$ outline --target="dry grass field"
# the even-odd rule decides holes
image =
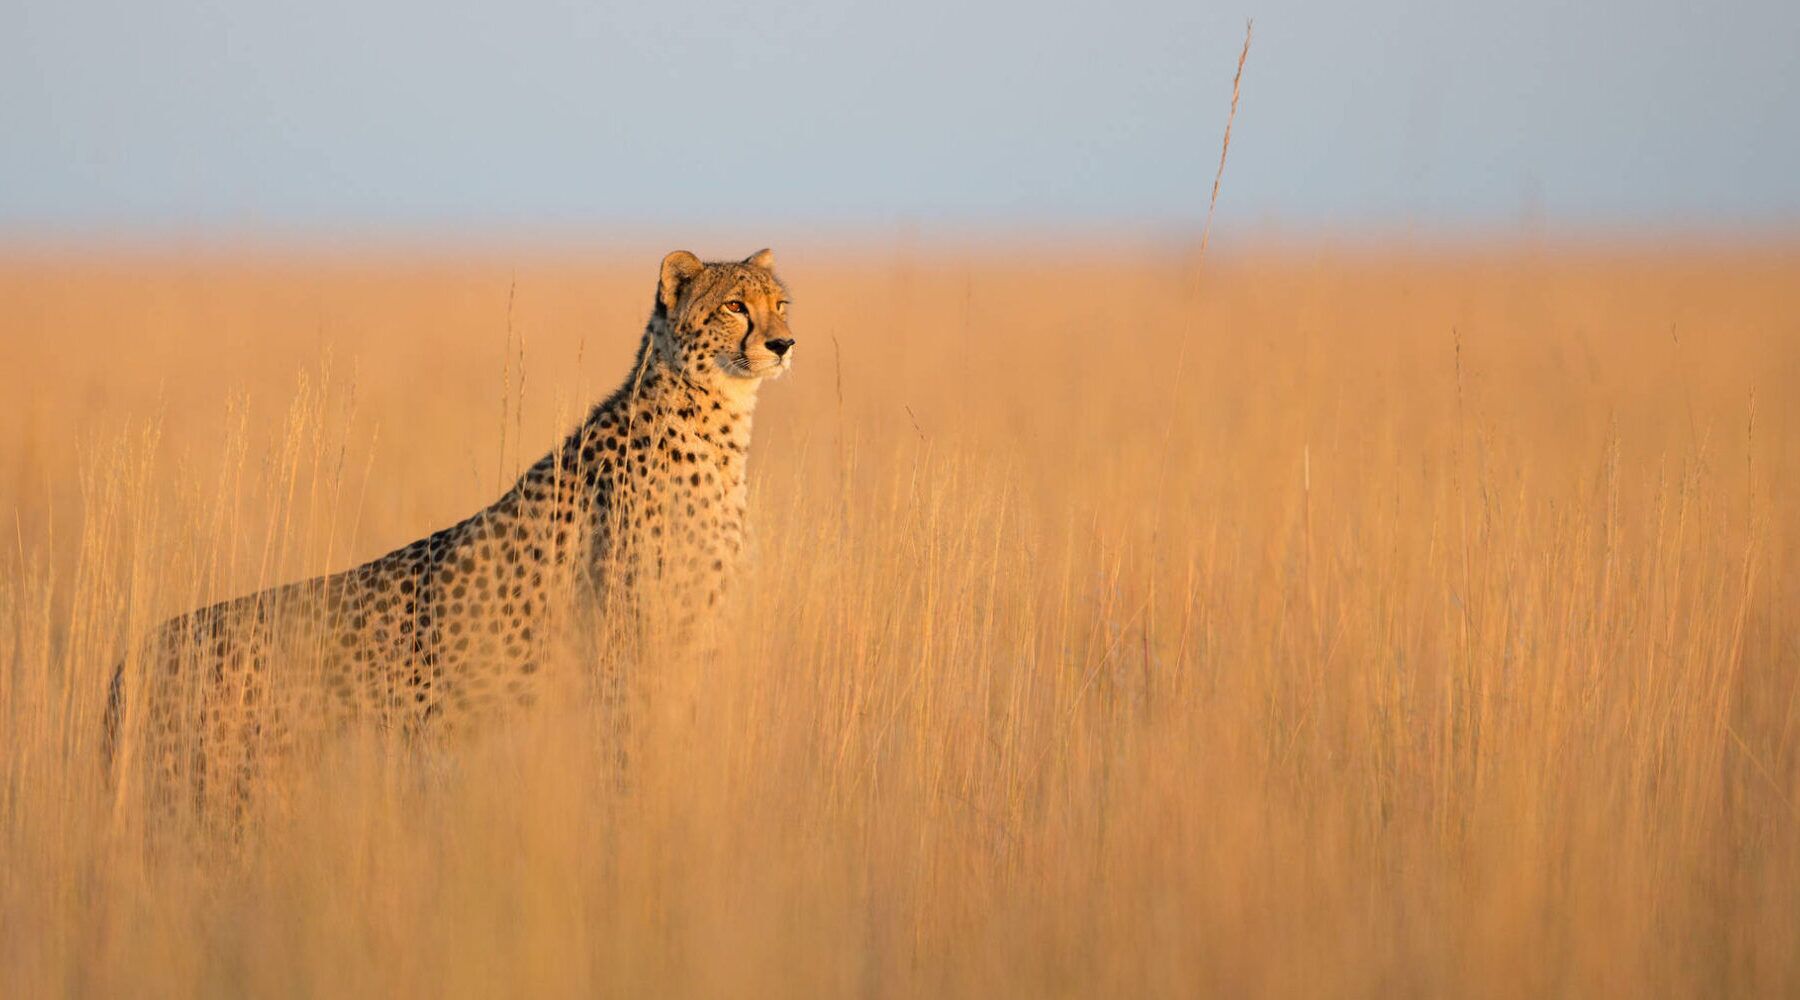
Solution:
[[[147,851],[141,802],[102,779],[99,738],[107,675],[130,641],[190,606],[377,556],[481,507],[623,376],[647,312],[660,252],[509,257],[18,253],[0,264],[0,708],[0,996],[1792,996],[1800,994],[1800,253],[1788,245],[1685,250],[1292,250],[1212,256],[1044,245],[1021,253],[778,249],[795,295],[796,373],[764,389],[751,465],[753,543],[719,658],[659,664],[634,678],[644,724],[608,733],[592,704],[550,705],[439,760],[354,736],[267,788],[239,839]]]

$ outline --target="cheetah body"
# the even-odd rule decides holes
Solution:
[[[689,634],[719,602],[731,567],[744,545],[746,464],[757,385],[790,364],[785,288],[773,273],[772,255],[765,250],[741,262],[704,264],[682,251],[663,261],[654,308],[629,378],[496,502],[463,521],[356,568],[206,607],[165,623],[138,657],[115,670],[109,702],[107,743],[129,753],[131,732],[153,785],[164,790],[246,785],[258,764],[292,749],[296,740],[363,722],[404,733],[453,732],[537,699],[545,687],[545,663],[598,655],[609,645]]]

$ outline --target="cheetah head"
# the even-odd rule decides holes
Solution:
[[[765,248],[740,262],[702,262],[687,250],[670,253],[662,262],[651,331],[659,357],[695,381],[733,391],[785,373],[791,365],[794,340],[786,321],[788,294],[775,274],[773,252]]]

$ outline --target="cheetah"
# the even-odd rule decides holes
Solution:
[[[107,767],[118,776],[133,764],[151,791],[242,803],[260,764],[293,750],[297,742],[362,722],[407,734],[451,732],[532,703],[543,691],[546,660],[573,649],[578,659],[630,638],[682,635],[717,606],[745,539],[746,463],[758,386],[790,370],[795,342],[787,322],[788,294],[767,248],[737,262],[703,262],[687,251],[670,252],[661,263],[652,310],[630,374],[562,443],[540,459],[498,500],[463,521],[358,567],[215,604],[170,620],[112,673],[105,724]]]

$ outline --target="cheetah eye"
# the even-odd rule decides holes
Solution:
[[[731,300],[723,303],[723,308],[728,312],[739,315],[743,315],[747,314],[747,308],[743,302],[738,300]]]
[[[784,317],[789,303],[785,300],[777,301],[776,308],[776,312]]]

